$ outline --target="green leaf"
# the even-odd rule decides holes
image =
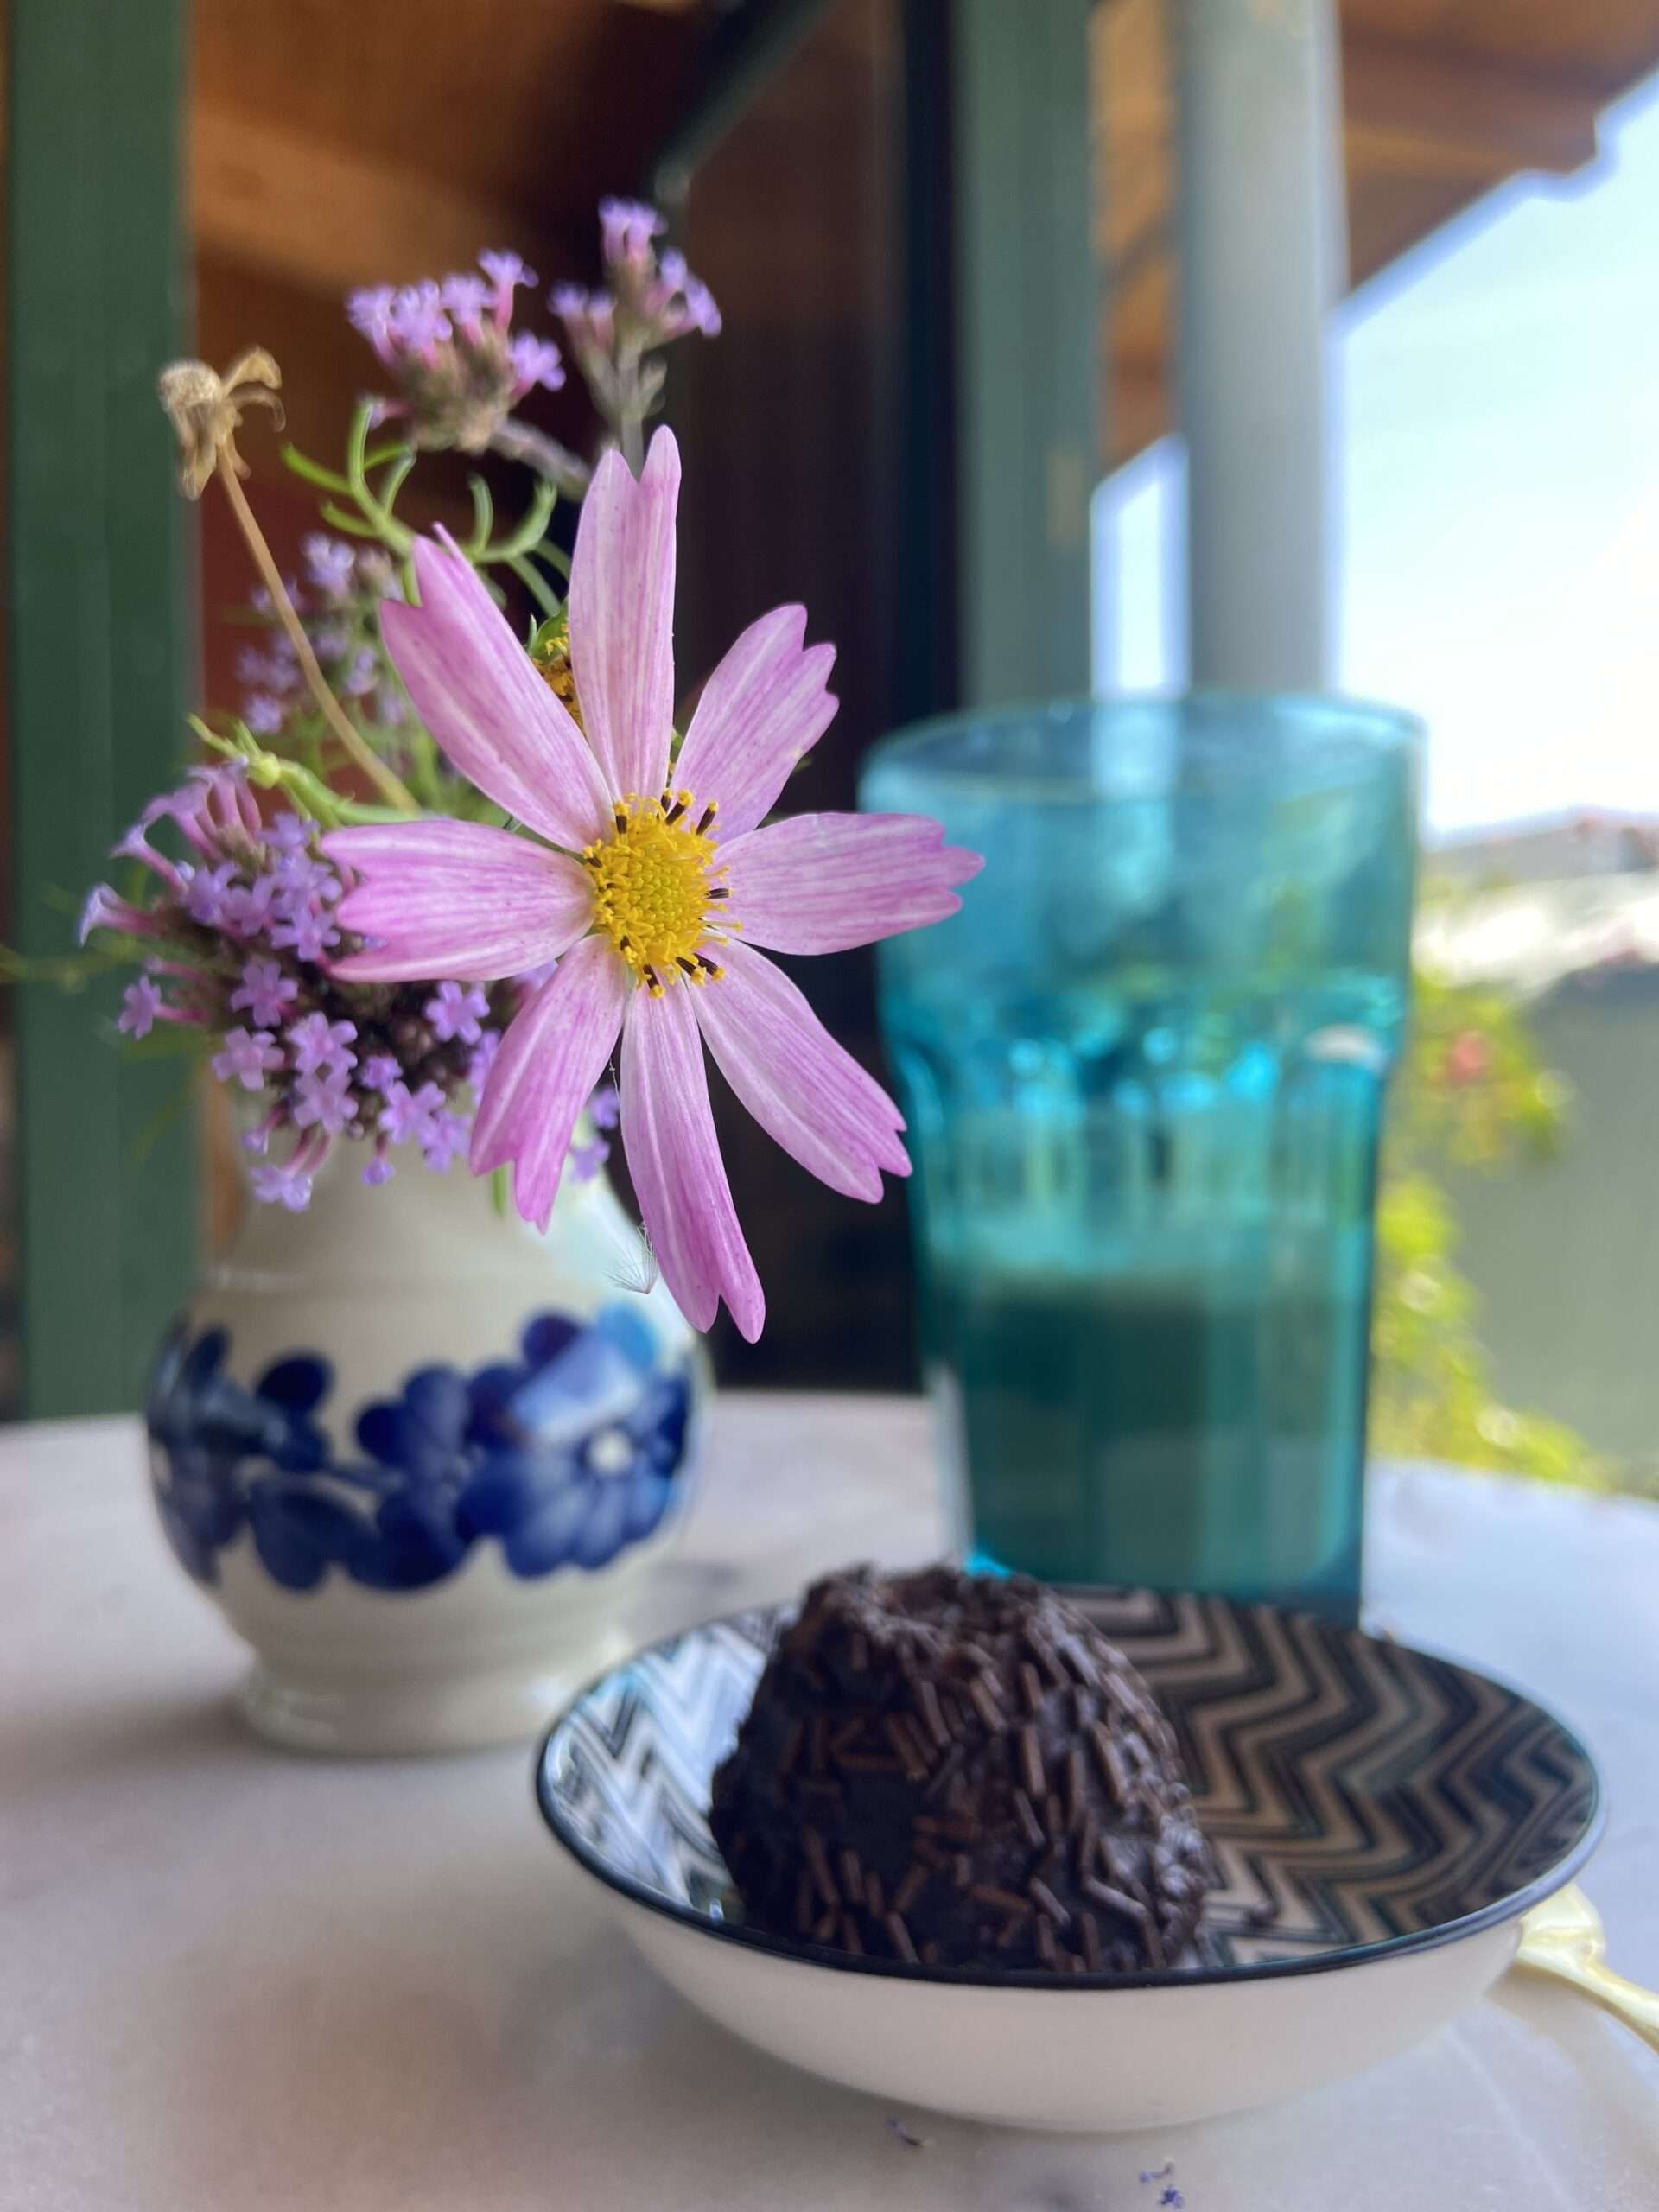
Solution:
[[[304,480],[325,490],[343,494],[349,494],[352,487],[346,478],[315,461],[290,442],[281,447],[281,459],[289,469]]]
[[[391,464],[382,482],[378,496],[386,513],[391,515],[397,496],[415,465],[416,456],[412,449],[404,449]]]
[[[544,479],[540,480],[524,516],[516,529],[479,556],[481,564],[508,563],[528,553],[543,539],[557,501],[557,489]]]
[[[518,556],[508,556],[505,564],[517,575],[537,602],[550,618],[560,611],[560,602],[528,558]]]
[[[382,531],[360,517],[353,515],[330,500],[322,504],[320,510],[322,518],[334,528],[355,537],[379,543],[385,543]]]
[[[493,524],[493,503],[487,484],[480,475],[475,473],[468,474],[467,482],[474,509],[474,531],[465,548],[468,558],[477,560],[487,544]]]

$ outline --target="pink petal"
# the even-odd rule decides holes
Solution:
[[[628,1004],[620,1065],[621,1128],[630,1175],[665,1281],[686,1318],[699,1330],[711,1325],[722,1294],[741,1332],[750,1343],[757,1340],[764,1321],[764,1296],[736,1217],[713,1124],[701,1040],[688,987],[671,988],[658,1000],[637,988]]]
[[[422,601],[418,608],[389,600],[379,609],[384,639],[422,719],[460,772],[506,810],[561,847],[579,848],[601,835],[609,823],[607,799],[594,757],[571,718],[536,671],[520,642],[473,569],[446,538],[442,545],[419,538],[413,552]]]
[[[961,902],[951,887],[979,873],[983,857],[965,849],[945,846],[941,825],[926,816],[823,814],[793,817],[722,845],[721,855],[730,892],[729,912],[742,926],[745,941],[789,953],[827,954],[938,921],[958,911]]]
[[[675,768],[676,785],[689,788],[699,800],[719,802],[715,836],[727,840],[754,828],[774,804],[794,766],[816,742],[833,718],[838,701],[825,690],[836,649],[824,643],[803,651],[806,610],[786,605],[761,618],[741,635],[708,679]]]
[[[899,1177],[910,1173],[910,1161],[895,1133],[905,1126],[898,1108],[868,1074],[830,1036],[796,985],[764,956],[734,940],[715,947],[726,975],[691,995],[696,1019],[725,1077],[743,1105],[775,1141],[817,1178],[844,1195],[874,1201],[881,1196],[880,1168]]]
[[[576,945],[509,1026],[480,1102],[470,1141],[469,1164],[476,1175],[512,1161],[514,1198],[522,1217],[544,1230],[549,1222],[576,1117],[610,1058],[621,1025],[629,987],[628,971],[605,939],[590,936]]]
[[[675,523],[681,472],[677,444],[665,428],[653,436],[639,480],[614,449],[601,459],[584,500],[575,540],[569,604],[570,650],[583,727],[613,797],[657,795],[666,775],[673,715],[672,627],[676,570]]]
[[[378,946],[335,962],[331,972],[348,980],[495,979],[520,973],[562,954],[588,926],[592,913],[592,885],[578,864],[521,836],[482,825],[436,819],[393,825],[351,828],[332,832],[321,841],[329,857],[359,877],[336,909],[345,929],[381,941]]]

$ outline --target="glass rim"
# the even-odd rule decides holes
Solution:
[[[962,762],[928,767],[916,757],[943,737],[977,728],[1005,731],[1022,725],[1038,727],[1052,721],[1156,715],[1176,728],[1197,709],[1223,714],[1228,709],[1272,717],[1281,727],[1300,725],[1315,732],[1322,720],[1332,736],[1347,736],[1368,745],[1370,763],[1379,769],[1402,759],[1413,766],[1421,766],[1427,737],[1426,721],[1412,711],[1377,701],[1336,691],[1197,685],[1181,692],[1128,693],[1104,698],[1077,694],[950,710],[903,726],[875,741],[860,762],[860,779],[894,764],[922,768],[938,782],[983,788],[1012,772]],[[1041,784],[1042,795],[1058,799],[1082,799],[1093,807],[1117,806],[1135,795],[1103,791],[1084,776],[1058,774]]]

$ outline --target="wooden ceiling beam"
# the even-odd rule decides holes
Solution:
[[[384,166],[346,149],[285,132],[255,116],[198,105],[192,111],[188,205],[197,246],[223,258],[317,291],[337,295],[354,286],[378,282],[404,282],[470,264],[481,246],[515,247],[534,261],[538,239],[521,213],[441,181],[435,174]]]
[[[1597,150],[1597,114],[1609,95],[1602,88],[1568,78],[1413,41],[1385,41],[1351,33],[1343,41],[1344,120],[1351,152],[1367,160],[1441,175],[1495,177],[1526,171],[1567,175],[1594,159]]]

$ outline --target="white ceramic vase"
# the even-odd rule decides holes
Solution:
[[[158,1355],[147,1412],[156,1503],[174,1551],[256,1653],[242,1707],[257,1730],[293,1747],[349,1753],[438,1751],[529,1736],[582,1682],[624,1654],[628,1596],[667,1540],[686,1490],[709,1383],[702,1345],[659,1281],[647,1293],[624,1287],[642,1248],[605,1179],[566,1183],[544,1238],[493,1209],[489,1191],[458,1166],[442,1177],[414,1166],[382,1189],[365,1189],[348,1158],[327,1171],[306,1213],[251,1204],[228,1255],[214,1267]]]

